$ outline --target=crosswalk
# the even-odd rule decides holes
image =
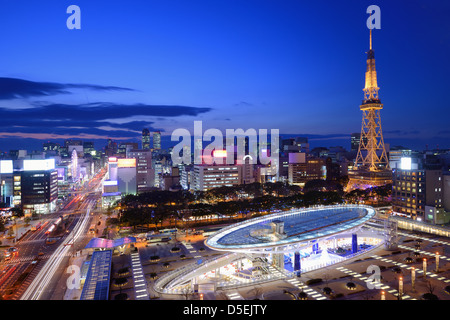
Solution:
[[[381,257],[382,256],[372,255],[373,258],[384,262],[391,263],[400,267],[404,268],[408,270],[412,270],[412,267],[395,261]],[[426,276],[431,278],[435,278],[440,281],[442,281],[445,283],[449,283],[450,281],[450,279],[446,279],[448,278],[442,276],[438,276],[437,274],[429,272],[427,272]],[[423,274],[423,270],[415,268],[415,272],[420,275]]]
[[[295,286],[300,289],[308,295],[308,297],[309,297],[315,300],[324,300],[328,298],[324,296],[324,295],[313,289],[309,287],[301,281],[297,279],[293,278],[285,280],[288,282],[292,285]]]
[[[192,254],[194,258],[200,258],[201,256],[202,255],[198,254],[197,250],[195,250],[195,249],[191,244],[191,243],[183,241],[182,243],[188,251],[188,252]]]
[[[227,293],[226,292],[227,297],[231,300],[244,300],[244,298],[236,291],[237,292]]]
[[[132,272],[133,277],[135,292],[135,299],[138,300],[149,300],[149,296],[148,294],[146,282],[141,262],[139,253],[137,252],[133,252],[132,254],[131,252]]]
[[[38,257],[34,256],[29,256],[17,257],[10,259],[12,260],[4,261],[5,264],[13,264],[30,262],[38,259],[41,260],[45,260],[50,258],[51,256],[52,258],[52,254],[46,254]],[[68,252],[63,255],[66,257],[71,257],[73,253],[69,252]]]
[[[417,249],[410,247],[402,245],[398,245],[399,248],[408,250],[418,252],[424,255],[428,255],[434,257],[436,257],[437,254],[432,252],[425,251],[420,249]],[[446,261],[450,261],[450,258],[444,255],[439,255],[439,259],[446,260]]]
[[[398,235],[400,235],[410,237],[427,241],[438,243],[450,246],[450,242],[437,239],[435,239],[424,237],[419,236],[407,233],[399,232],[398,231]]]
[[[347,268],[343,267],[339,267],[335,269],[338,270],[349,275],[367,283],[371,283],[371,284],[374,288],[383,290],[397,297],[398,297],[399,293],[398,289],[393,288],[386,284],[384,284],[380,282],[374,282],[372,278],[366,277]],[[404,294],[401,296],[403,300],[416,300],[416,299],[406,294]]]

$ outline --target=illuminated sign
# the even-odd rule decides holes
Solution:
[[[13,173],[13,161],[11,160],[1,160],[0,163],[0,173],[4,174],[7,173]]]
[[[412,166],[411,162],[411,158],[403,157],[402,156],[400,164],[400,168],[403,170],[411,170]]]
[[[213,153],[213,157],[224,158],[228,157],[227,156],[227,154],[226,150],[214,150]]]
[[[111,163],[112,162],[117,162],[117,158],[115,157],[109,157],[108,161]]]
[[[55,169],[55,159],[44,159],[42,160],[24,160],[23,163],[23,170],[26,171],[31,171],[48,170]]]
[[[104,186],[117,186],[118,184],[117,180],[105,180],[103,183]]]
[[[136,159],[134,158],[128,158],[124,159],[117,159],[117,164],[118,168],[129,168],[136,167]]]

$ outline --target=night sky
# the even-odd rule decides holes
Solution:
[[[422,150],[428,144],[428,148],[450,148],[450,58],[450,4],[447,0],[377,1],[351,0],[344,1],[262,0],[148,0],[142,1],[64,0],[0,0],[1,57],[0,62],[0,149],[41,149],[43,142],[73,138],[94,141],[97,148],[103,147],[108,137],[118,141],[140,141],[141,129],[160,130],[168,139],[175,128],[186,128],[192,132],[194,120],[203,120],[203,129],[279,129],[281,134],[309,136],[311,146],[350,146],[350,134],[361,130],[361,113],[359,106],[362,100],[369,38],[366,8],[374,3],[381,8],[381,30],[374,30],[373,37],[380,98],[383,104],[382,125],[386,143]],[[81,30],[70,30],[66,27],[67,7],[74,4],[81,8]]]

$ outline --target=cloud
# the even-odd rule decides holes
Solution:
[[[186,106],[170,105],[127,104],[118,104],[106,102],[95,102],[97,103],[80,104],[76,105],[64,104],[34,104],[35,108],[21,109],[0,108],[2,119],[9,124],[21,124],[25,121],[26,122],[47,121],[80,123],[93,122],[102,122],[117,123],[121,119],[130,119],[121,122],[131,122],[136,123],[135,119],[141,117],[167,117],[196,116],[211,111],[211,108],[202,108]],[[137,121],[143,124],[146,121]]]
[[[88,84],[70,84],[46,82],[37,82],[15,78],[0,77],[0,100],[6,100],[24,98],[38,97],[62,94],[70,94],[72,89],[86,89],[96,91],[134,91],[133,89],[113,86],[107,86]]]
[[[105,140],[112,138],[108,135],[102,135],[85,133],[75,134],[66,134],[44,133],[37,133],[15,132],[0,132],[0,138],[16,138],[31,139],[46,140],[69,139],[73,139],[98,140],[96,139]],[[115,136],[114,139],[117,140],[128,140],[131,138],[128,136]]]
[[[209,112],[212,108],[201,108],[185,106],[169,105],[123,104],[117,104],[106,102],[98,102],[86,104],[77,105],[63,104],[53,104],[35,103],[33,108],[23,109],[0,108],[0,115],[3,124],[1,138],[16,136],[38,139],[49,139],[51,135],[60,136],[73,135],[78,136],[86,134],[99,137],[107,136],[116,139],[125,137],[134,138],[139,137],[144,127],[152,131],[158,129],[153,126],[155,122],[147,119],[155,116],[155,119],[173,118],[185,116],[196,116],[203,113]]]

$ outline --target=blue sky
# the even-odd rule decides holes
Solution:
[[[0,65],[0,118],[3,122],[0,132],[0,149],[40,148],[43,141],[76,138],[94,141],[99,148],[107,137],[121,141],[138,141],[143,127],[160,130],[168,137],[175,128],[186,128],[193,132],[193,121],[202,119],[204,128],[279,129],[283,135],[309,135],[312,146],[349,145],[349,134],[360,131],[362,113],[358,108],[363,96],[364,76],[368,46],[367,7],[373,3],[381,7],[381,29],[374,31],[374,45],[380,97],[383,104],[382,123],[386,143],[417,148],[450,147],[449,102],[447,95],[449,84],[450,22],[447,16],[450,11],[449,1],[364,1],[239,0],[103,1],[0,0],[0,30],[2,42]],[[81,30],[68,30],[66,8],[73,3],[81,8]]]

